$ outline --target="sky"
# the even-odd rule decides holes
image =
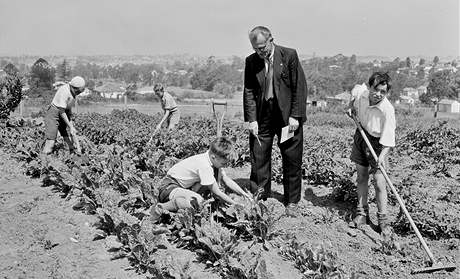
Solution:
[[[182,54],[226,56],[231,55],[245,56],[253,52],[248,39],[248,31],[259,24],[269,27],[277,44],[295,48],[301,54],[307,55],[330,56],[337,54],[365,56],[370,55],[393,57],[421,56],[460,56],[459,16],[460,10],[459,0],[254,0],[99,0],[0,0],[0,55],[134,55]]]

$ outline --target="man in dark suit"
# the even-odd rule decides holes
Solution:
[[[251,166],[251,181],[255,182],[259,187],[264,189],[263,198],[271,197],[271,155],[274,136],[278,135],[278,144],[282,157],[284,194],[284,203],[288,208],[293,207],[298,203],[301,197],[302,172],[303,130],[302,126],[306,119],[306,101],[307,87],[304,73],[295,50],[274,44],[272,35],[268,27],[258,26],[248,33],[251,44],[255,52],[246,58],[244,81],[244,122],[249,122]],[[289,131],[294,133],[293,137],[280,144],[281,130],[284,126],[289,126]]]

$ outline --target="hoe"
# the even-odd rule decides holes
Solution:
[[[377,164],[391,190],[395,196],[399,204],[405,215],[408,219],[411,226],[415,232],[422,246],[430,259],[431,263],[431,267],[429,267],[412,270],[410,274],[434,272],[442,270],[451,271],[456,269],[456,265],[443,265],[435,260],[434,256],[416,226],[408,211],[405,206],[403,201],[399,195],[396,189],[392,183],[384,168],[381,164]],[[369,141],[366,135],[356,117],[353,115],[352,117],[361,135],[365,141],[367,146],[372,154],[376,162],[378,162],[378,158]]]

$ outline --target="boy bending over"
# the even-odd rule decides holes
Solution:
[[[231,158],[235,151],[232,142],[225,137],[219,137],[211,143],[208,151],[204,153],[192,156],[181,161],[174,165],[167,173],[161,184],[159,192],[159,202],[158,206],[169,211],[174,212],[180,209],[192,207],[191,201],[196,200],[200,205],[203,201],[203,197],[198,193],[201,188],[209,189],[216,196],[227,203],[232,204],[236,203],[226,194],[219,187],[220,182],[235,192],[247,198],[251,198],[239,185],[226,175],[222,168],[230,162]]]
[[[369,222],[368,187],[369,175],[373,175],[378,212],[377,213],[379,228],[384,236],[391,233],[387,213],[387,192],[385,179],[378,166],[380,163],[387,171],[388,161],[388,155],[391,148],[395,146],[395,131],[396,125],[394,108],[387,98],[391,86],[390,82],[390,78],[387,73],[374,72],[368,82],[370,87],[369,91],[365,85],[356,85],[352,91],[352,98],[349,108],[349,113],[356,115],[372,146],[378,157],[378,162],[375,161],[359,131],[355,132],[350,159],[355,163],[357,171],[357,190],[358,204],[356,210],[356,216],[353,221],[353,226],[357,227]]]

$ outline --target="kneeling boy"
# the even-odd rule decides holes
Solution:
[[[220,172],[221,182],[236,193],[250,199],[250,197],[239,185],[226,175],[222,168],[226,166],[230,161],[232,155],[235,151],[232,142],[225,137],[219,137],[211,143],[208,151],[204,153],[192,156],[183,160],[176,164],[169,170],[160,187],[159,196],[159,206],[164,209],[174,212],[180,209],[188,208],[192,207],[191,202],[195,199],[200,205],[203,201],[203,197],[197,192],[203,187],[208,189],[215,195],[227,203],[232,204],[236,204],[233,200],[219,188],[219,175]]]

